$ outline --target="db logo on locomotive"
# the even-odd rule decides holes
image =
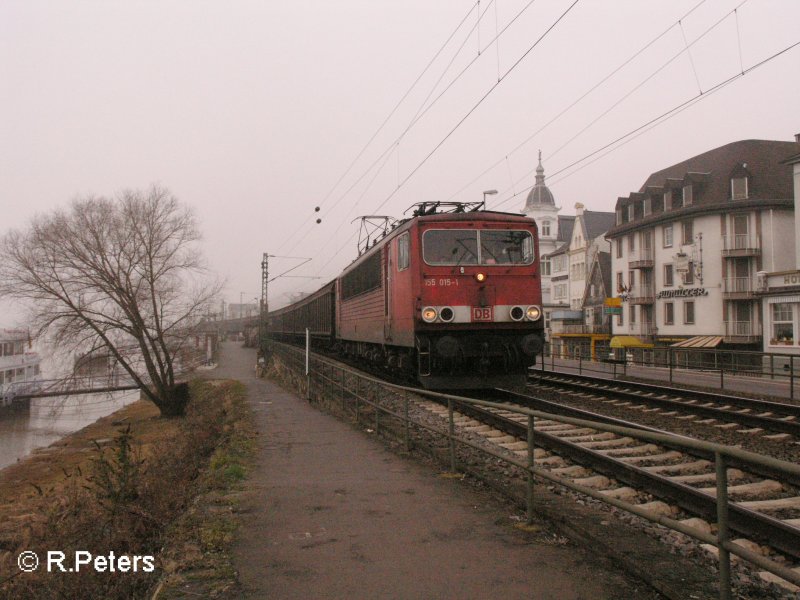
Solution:
[[[489,321],[489,322],[493,321],[493,307],[472,307],[472,321]]]

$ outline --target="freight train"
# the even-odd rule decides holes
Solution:
[[[324,346],[341,355],[369,363],[396,374],[412,378],[427,389],[471,389],[523,382],[527,369],[534,364],[543,347],[544,320],[541,305],[541,277],[538,256],[538,239],[535,221],[519,215],[474,209],[468,210],[456,203],[418,204],[412,217],[398,222],[370,245],[338,277],[304,299],[267,314],[268,338],[299,343],[308,328],[314,346]]]

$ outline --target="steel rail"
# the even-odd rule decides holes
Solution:
[[[761,401],[731,396],[727,396],[660,386],[600,378],[592,378],[560,374],[556,376],[543,376],[542,379],[558,386],[592,392],[609,397],[613,396],[675,410],[679,410],[721,420],[738,422],[745,426],[756,427],[800,437],[800,421],[785,420],[781,418],[762,416],[649,395],[634,391],[636,389],[675,396],[685,395],[692,399],[770,412],[779,412],[789,417],[800,417],[800,406],[767,401]],[[600,385],[634,388],[629,390],[604,388]]]
[[[536,445],[553,451],[578,463],[589,466],[596,471],[662,499],[667,499],[687,511],[713,521],[716,517],[716,498],[687,485],[627,463],[544,432],[537,431],[535,435]],[[758,539],[787,554],[800,559],[800,530],[777,519],[742,507],[733,502],[728,502],[730,527],[744,535]],[[485,422],[495,428],[520,438],[528,436],[525,425],[483,409],[462,404],[459,411]],[[503,410],[514,410],[508,406]]]
[[[531,408],[543,410],[556,414],[597,421],[616,425],[625,426],[652,432],[669,434],[678,438],[693,439],[686,436],[636,423],[560,404],[509,390],[498,389],[505,397],[512,398],[517,402]],[[772,478],[779,478],[788,483],[800,487],[800,477],[780,471],[776,471],[767,467],[731,458],[728,466],[744,469],[757,475]],[[687,451],[685,447],[665,441],[662,445],[680,451],[708,460],[714,461],[714,452],[710,451],[696,450]]]

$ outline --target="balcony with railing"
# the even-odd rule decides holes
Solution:
[[[729,343],[755,343],[761,341],[761,329],[760,325],[751,321],[725,321],[725,331],[724,342]]]
[[[643,284],[636,285],[630,290],[628,298],[630,303],[636,305],[649,304],[653,304],[655,300],[655,286],[651,283],[645,283]]]
[[[733,277],[723,279],[723,298],[727,300],[743,300],[755,298],[756,290],[757,287],[755,277],[751,276],[745,277]]]
[[[722,235],[722,255],[726,257],[736,257],[757,256],[761,254],[761,244],[760,235],[749,233],[744,234]]]
[[[654,268],[654,248],[639,248],[639,249],[631,254],[629,258],[629,269]]]

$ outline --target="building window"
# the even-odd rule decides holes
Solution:
[[[663,304],[664,312],[664,325],[674,325],[674,306],[672,302],[667,302]]]
[[[684,207],[692,205],[693,201],[693,192],[692,185],[690,184],[688,185],[684,185],[682,191],[682,199]]]
[[[616,275],[617,281],[617,293],[620,294],[624,291],[624,287],[623,274],[622,272],[618,272]]]
[[[635,324],[636,322],[636,305],[631,305],[629,306],[630,310],[630,317],[629,321],[631,325]]]
[[[663,235],[663,247],[668,248],[673,246],[673,227],[671,224],[664,226],[662,231]]]
[[[633,234],[629,234],[628,237],[628,248],[630,252],[636,251],[635,250],[635,235]]]
[[[623,213],[622,209],[617,209],[616,212],[616,224],[620,226],[623,222]]]
[[[624,324],[624,317],[622,312],[620,312],[617,316],[617,325],[619,326],[623,326]]]
[[[748,198],[748,181],[746,177],[741,177],[737,178],[731,178],[731,200],[740,200]]]
[[[550,231],[550,222],[545,220],[542,224],[542,230],[541,235],[547,237],[551,236]]]
[[[647,216],[651,214],[652,210],[652,198],[648,197],[644,199],[643,204],[643,216]]]
[[[689,245],[693,244],[693,221],[690,220],[682,222],[682,245]]]
[[[664,211],[668,211],[672,209],[672,191],[671,189],[664,192],[663,196],[664,206]]]
[[[616,240],[616,258],[622,258],[623,254],[623,240],[624,239],[620,238]]]
[[[635,212],[634,204],[632,203],[630,204],[629,204],[627,208],[628,214],[628,222],[632,222],[634,220]]]
[[[772,338],[769,344],[793,344],[793,315],[792,304],[786,303],[776,303],[772,305]]]
[[[541,259],[541,276],[551,276],[551,266],[550,259],[546,257]]]
[[[694,301],[685,301],[684,304],[684,324],[694,324],[695,320]]]
[[[631,290],[632,291],[635,284],[635,271],[631,270],[629,272],[629,290]]]
[[[674,285],[673,268],[673,264],[665,264],[664,267],[664,284],[663,282],[664,287],[671,287]]]

